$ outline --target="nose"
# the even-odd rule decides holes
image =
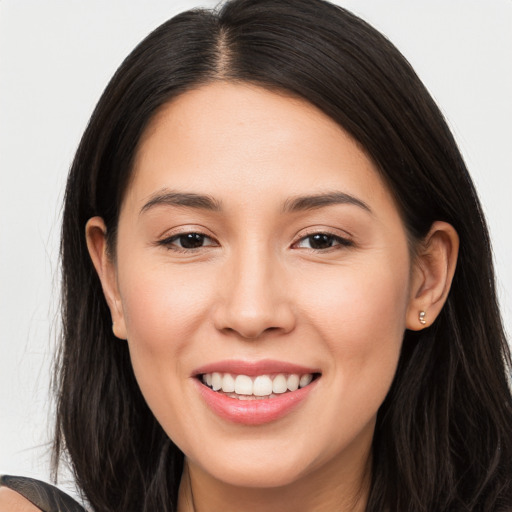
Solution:
[[[268,252],[247,250],[242,254],[235,254],[226,263],[225,271],[220,278],[222,282],[219,286],[219,298],[214,309],[214,324],[217,329],[226,333],[234,333],[245,339],[257,339],[270,332],[281,333],[289,333],[295,326],[296,320],[289,288],[286,284],[285,272]]]

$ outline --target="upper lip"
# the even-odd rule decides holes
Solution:
[[[281,373],[286,374],[297,374],[301,375],[306,374],[320,373],[319,369],[303,366],[289,362],[267,359],[256,361],[232,360],[224,360],[206,364],[195,369],[192,373],[195,376],[216,372],[223,373],[229,373],[239,375],[255,376],[260,375]]]

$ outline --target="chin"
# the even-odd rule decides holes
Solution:
[[[303,473],[296,465],[290,464],[275,464],[257,465],[248,463],[242,465],[238,464],[234,466],[224,466],[218,467],[210,474],[215,479],[233,487],[248,488],[278,488],[287,486],[301,479]]]
[[[214,479],[230,486],[248,488],[276,488],[288,486],[317,471],[323,465],[301,441],[297,440],[292,443],[278,442],[270,442],[260,439],[256,442],[246,439],[231,442],[228,446],[220,444],[213,445],[211,450],[205,449],[200,453],[199,457],[187,457],[195,466],[200,468],[203,473]]]

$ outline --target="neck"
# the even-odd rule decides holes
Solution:
[[[369,492],[371,468],[371,457],[369,453],[357,466],[325,467],[289,485],[273,488],[238,487],[217,480],[190,461],[186,459],[179,492],[178,512],[214,512],[220,510],[227,512],[254,512],[264,510],[268,512],[331,512],[335,510],[339,512],[364,512]]]

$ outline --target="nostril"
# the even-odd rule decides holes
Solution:
[[[259,284],[256,290],[256,285],[243,286],[239,283],[233,285],[223,298],[219,298],[211,313],[214,324],[217,330],[225,334],[236,335],[247,340],[258,340],[262,335],[291,332],[296,324],[296,320],[293,308],[287,297],[283,295],[284,291]]]

